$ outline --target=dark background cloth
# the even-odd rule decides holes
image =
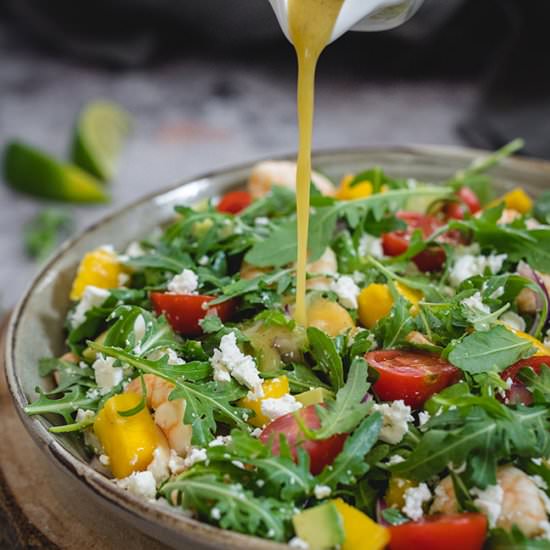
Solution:
[[[495,148],[518,136],[526,138],[526,154],[550,158],[550,40],[550,2],[546,0],[426,0],[424,7],[407,25],[393,31],[373,34],[349,33],[328,50],[323,62],[331,67],[337,79],[339,71],[361,71],[367,84],[369,77],[418,79],[441,78],[452,79],[471,78],[480,83],[477,103],[458,129],[471,145]],[[261,63],[281,63],[280,48],[284,41],[267,0],[96,0],[92,2],[76,2],[72,0],[0,0],[0,13],[21,35],[41,48],[48,48],[79,61],[117,69],[151,65],[175,57],[192,55],[193,51],[207,49],[220,56],[246,56]]]

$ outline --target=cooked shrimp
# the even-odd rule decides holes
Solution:
[[[519,294],[516,299],[516,304],[520,312],[534,315],[537,311],[537,297],[534,291],[525,287]],[[537,272],[538,276],[546,288],[546,291],[550,293],[550,275]]]
[[[184,419],[186,403],[184,399],[169,400],[169,396],[174,388],[173,384],[153,374],[146,374],[143,376],[147,394],[147,406],[155,411],[154,416],[155,422],[164,434],[171,448],[175,450],[179,455],[186,455],[191,446],[192,426],[184,424]],[[135,378],[127,387],[125,391],[135,393],[141,395],[142,391],[140,378]]]
[[[497,468],[497,482],[503,492],[501,507],[496,520],[496,526],[511,532],[513,525],[517,525],[526,536],[533,537],[543,534],[544,530],[542,526],[547,519],[545,504],[534,481],[527,474],[513,466],[508,465]],[[430,511],[432,513],[454,514],[459,511],[452,480],[449,476],[442,480],[435,490],[435,498]]]
[[[318,273],[327,275],[336,274],[338,269],[336,253],[329,247],[327,248],[321,257],[314,262],[308,264],[307,269],[308,273],[314,274]],[[328,277],[319,276],[307,280],[307,289],[327,290],[330,286],[332,279]]]
[[[268,194],[271,189],[272,185],[279,185],[295,191],[296,185],[296,165],[294,162],[282,161],[267,161],[257,164],[252,170],[247,185],[248,190],[254,199],[260,198]],[[332,183],[328,178],[316,172],[312,172],[311,178],[314,184],[323,195],[329,196],[333,196],[336,192]]]

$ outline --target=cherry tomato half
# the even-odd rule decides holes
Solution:
[[[191,295],[151,292],[150,297],[155,312],[159,315],[164,314],[172,327],[176,332],[190,336],[199,335],[203,332],[198,322],[202,319],[209,313],[215,312],[223,322],[229,320],[233,312],[235,306],[234,301],[230,300],[209,308],[205,305],[216,297],[205,295]]]
[[[297,459],[297,448],[302,447],[310,457],[310,472],[315,475],[319,474],[325,466],[330,465],[342,450],[347,434],[337,434],[325,440],[308,440],[304,435],[292,412],[278,418],[266,426],[260,436],[260,440],[264,443],[271,441],[271,449],[274,455],[278,455],[280,451],[279,433],[285,435],[294,459]],[[298,411],[307,428],[315,429],[319,428],[320,422],[314,404]]]
[[[462,513],[464,514],[443,515],[428,517],[420,521],[407,523],[401,525],[389,527],[391,537],[389,545],[390,550],[482,550],[485,541],[487,529],[487,520],[484,515],[475,513]]]
[[[507,402],[511,404],[518,404],[531,405],[533,401],[533,397],[531,393],[526,387],[519,377],[519,372],[524,368],[532,368],[535,373],[539,375],[543,365],[550,367],[550,356],[533,356],[531,358],[520,360],[503,371],[500,375],[503,380],[512,379],[512,385],[506,393]]]
[[[442,225],[442,224],[436,217],[413,212],[399,212],[395,215],[407,224],[407,230],[403,230],[387,233],[382,235],[382,245],[384,252],[387,256],[399,256],[407,251],[412,233],[417,229],[420,229],[424,238],[428,237]],[[446,257],[444,250],[440,247],[430,247],[414,257],[413,260],[421,271],[429,272],[441,270],[445,261]]]
[[[426,400],[446,387],[457,382],[462,376],[461,371],[437,355],[423,352],[413,352],[394,350],[381,350],[367,353],[366,358],[370,366],[378,372],[379,376],[373,387],[375,393],[382,401],[392,401],[402,399],[405,403],[413,408],[420,408]]]
[[[445,206],[444,211],[448,219],[463,219],[466,213],[475,214],[481,210],[481,205],[477,196],[473,190],[463,185],[456,193],[458,201],[449,203]]]
[[[252,202],[252,196],[247,191],[233,191],[224,195],[217,206],[217,211],[224,213],[237,214],[246,209]]]

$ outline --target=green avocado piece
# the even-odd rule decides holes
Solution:
[[[311,550],[327,550],[336,547],[344,542],[345,535],[343,522],[342,518],[333,502],[328,502],[303,511],[294,516],[292,520],[296,535],[302,540],[306,542]]]
[[[34,148],[14,140],[6,146],[3,160],[4,176],[7,183],[16,190],[43,198],[72,202],[90,203],[107,202],[109,198],[100,182],[76,166],[62,163]]]
[[[295,399],[301,403],[305,407],[315,404],[319,404],[323,403],[328,399],[334,398],[333,393],[328,390],[324,388],[318,387],[305,392],[295,395]]]
[[[95,361],[97,357],[97,352],[88,346],[84,350],[82,353],[82,356],[86,361],[91,362]],[[98,336],[94,341],[96,343],[102,345],[104,344],[107,334],[107,330]]]

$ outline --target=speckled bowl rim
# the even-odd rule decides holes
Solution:
[[[29,403],[15,369],[15,343],[17,338],[19,321],[33,292],[59,260],[89,233],[124,212],[195,182],[209,180],[227,173],[243,171],[251,168],[256,162],[247,162],[239,165],[224,167],[153,192],[109,213],[63,244],[35,276],[12,313],[7,330],[5,352],[5,367],[9,391],[15,403],[17,412],[26,429],[45,454],[55,463],[94,492],[99,497],[137,519],[158,527],[181,533],[198,542],[220,547],[251,548],[262,550],[276,550],[287,546],[255,537],[221,529],[185,516],[178,510],[142,500],[117,487],[111,480],[66,450],[38,420],[25,414],[23,408]],[[436,157],[443,156],[466,163],[476,156],[488,154],[488,151],[462,147],[426,145],[382,146],[320,150],[314,154],[314,164],[323,160],[324,164],[330,164],[333,156],[335,163],[339,157],[347,155],[351,157],[378,154],[407,154],[423,157]],[[501,166],[524,172],[547,175],[550,181],[550,162],[534,159],[513,157],[504,161]],[[287,160],[295,158],[291,153],[269,158],[277,160]]]

